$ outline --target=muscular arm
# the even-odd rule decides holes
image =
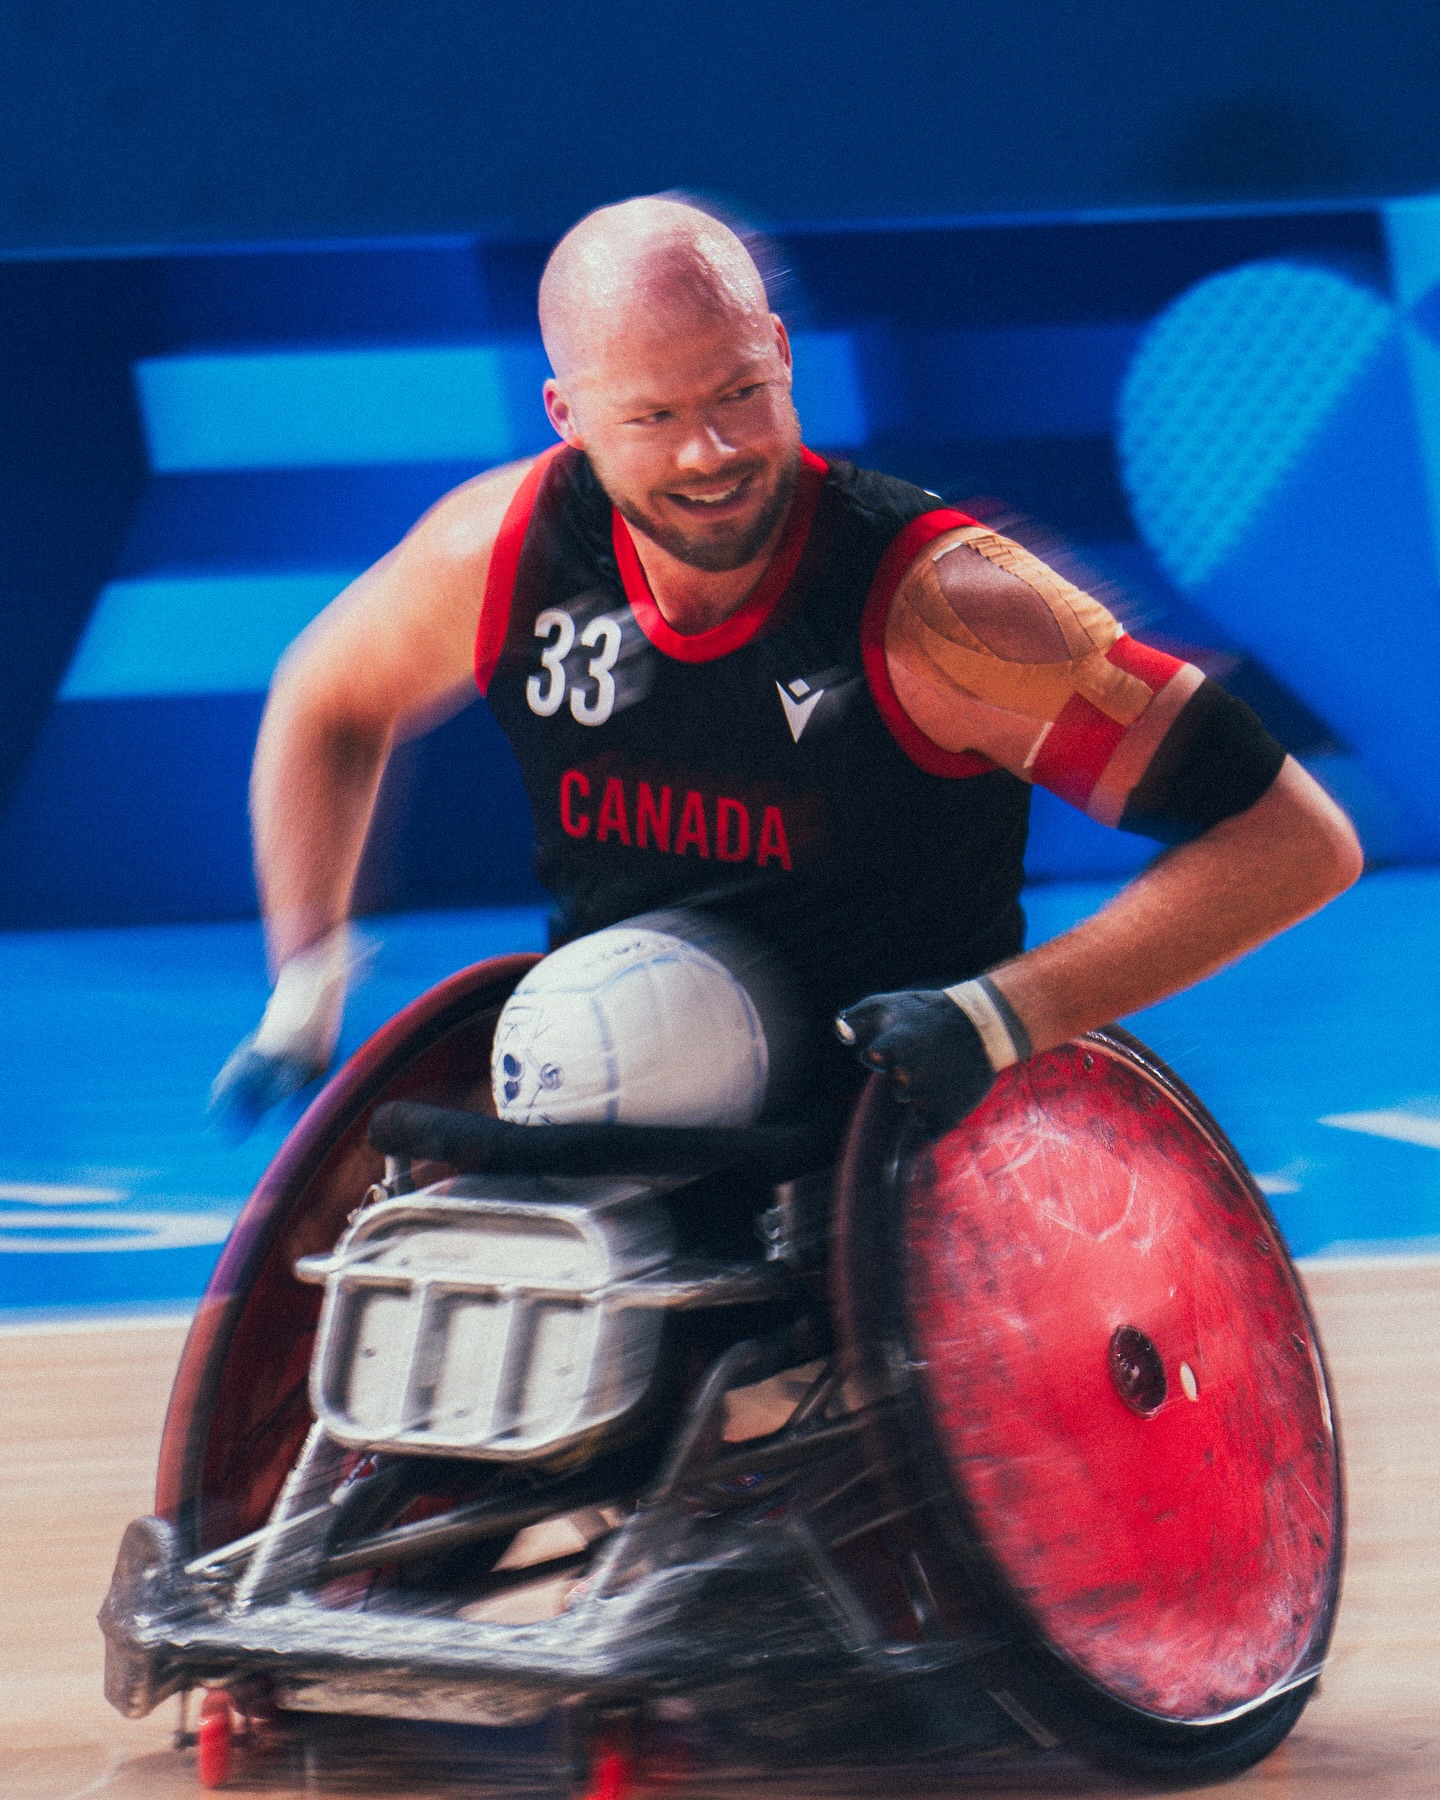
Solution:
[[[1197,838],[1166,853],[1089,920],[994,971],[991,975],[1024,1021],[1037,1052],[1184,989],[1323,906],[1357,879],[1363,866],[1360,848],[1347,818],[1297,762],[1288,757],[1270,789],[1246,811],[1216,824]]]
[[[462,702],[470,685],[480,609],[490,556],[505,510],[529,465],[512,465],[479,478],[441,500],[400,544],[334,601],[290,647],[275,674],[261,727],[252,774],[250,801],[256,866],[272,967],[277,968],[344,922],[386,760],[395,741],[426,729]]]
[[[1189,839],[1168,852],[1090,920],[991,973],[1040,1050],[1182,990],[1322,906],[1358,878],[1363,858],[1350,822],[1303,769],[1266,740],[1254,720],[1191,666],[1134,643],[1101,604],[1011,542],[977,526],[938,541],[916,562],[895,596],[887,632],[887,665],[897,698],[915,724],[943,749],[977,749],[1024,779],[1040,781],[1099,820]]]

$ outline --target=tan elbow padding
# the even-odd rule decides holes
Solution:
[[[1081,696],[1114,721],[1128,725],[1143,712],[1152,695],[1145,683],[1108,661],[1106,653],[1124,632],[1104,606],[1055,572],[1019,544],[979,525],[946,534],[908,571],[893,600],[886,630],[886,652],[913,666],[918,658],[928,675],[981,701],[1040,720],[1054,721],[1072,697]],[[1025,664],[1000,657],[967,627],[943,585],[938,562],[963,544],[1027,585],[1045,603],[1070,653],[1069,659]]]

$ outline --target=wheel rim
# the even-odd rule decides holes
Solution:
[[[945,1140],[904,1164],[898,1218],[902,1328],[923,1410],[969,1538],[1046,1646],[1104,1693],[1163,1720],[1212,1721],[1249,1708],[1315,1669],[1327,1635],[1339,1573],[1341,1499],[1337,1450],[1315,1330],[1274,1223],[1228,1145],[1191,1096],[1117,1038],[1096,1037],[1049,1053],[1005,1075],[983,1107]]]

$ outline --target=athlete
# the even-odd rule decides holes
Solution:
[[[1326,903],[1359,876],[1362,853],[1345,815],[1242,705],[1191,665],[1134,640],[1103,605],[1012,540],[904,483],[809,452],[791,399],[791,347],[744,243],[720,221],[675,199],[647,197],[598,211],[576,225],[552,254],[540,287],[540,326],[553,370],[544,401],[560,442],[541,457],[488,472],[449,494],[298,638],[275,674],[251,782],[254,841],[275,988],[262,1022],[217,1078],[217,1103],[248,1117],[328,1067],[341,1026],[352,888],[388,753],[480,688],[516,752],[535,817],[538,874],[555,899],[555,943],[676,902],[717,909],[777,949],[814,1016],[842,1038],[941,1131],[979,1102],[1001,1068],[1186,987]],[[1171,848],[1095,915],[1052,942],[1022,953],[1021,867],[1034,782],[1109,825],[1149,834]]]

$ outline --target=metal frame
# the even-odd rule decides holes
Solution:
[[[896,1641],[840,1564],[848,1545],[885,1542],[903,1515],[874,1480],[862,1440],[865,1416],[851,1407],[833,1361],[780,1430],[734,1445],[723,1439],[726,1395],[814,1354],[815,1340],[803,1326],[767,1340],[739,1342],[718,1360],[692,1402],[661,1473],[613,1533],[564,1565],[584,1581],[564,1613],[536,1625],[498,1625],[421,1612],[331,1610],[316,1602],[316,1588],[367,1559],[405,1558],[504,1533],[596,1496],[583,1474],[561,1478],[524,1506],[497,1504],[350,1542],[335,1542],[336,1507],[326,1495],[344,1453],[317,1424],[264,1531],[182,1566],[173,1528],[154,1518],[130,1526],[100,1621],[108,1639],[106,1696],[127,1716],[141,1717],[167,1696],[206,1681],[260,1681],[285,1709],[504,1724],[525,1723],[570,1698],[594,1707],[639,1709],[667,1695],[700,1696],[780,1756],[813,1754],[815,1742],[924,1743],[985,1753],[1034,1741],[985,1687],[983,1664],[995,1634],[939,1639],[916,1617],[912,1642]],[[463,1597],[469,1603],[557,1569],[555,1562],[495,1573]],[[926,1589],[912,1552],[888,1545],[919,1594]]]
[[[773,1272],[755,1265],[676,1261],[671,1252],[672,1233],[655,1184],[521,1176],[499,1181],[462,1176],[361,1209],[332,1253],[299,1259],[296,1274],[326,1288],[310,1376],[311,1408],[335,1443],[372,1450],[526,1463],[596,1441],[605,1427],[641,1403],[654,1378],[664,1312],[763,1302],[776,1292]],[[403,1348],[388,1358],[388,1407],[358,1417],[351,1392],[371,1298],[381,1295],[404,1304]],[[495,1371],[494,1389],[446,1415],[443,1394],[451,1342],[467,1313],[485,1334],[484,1358]],[[549,1278],[503,1266],[517,1239],[552,1252]],[[542,1362],[546,1325],[566,1324],[569,1359],[563,1376]],[[460,1258],[425,1255],[434,1242],[464,1247]]]

